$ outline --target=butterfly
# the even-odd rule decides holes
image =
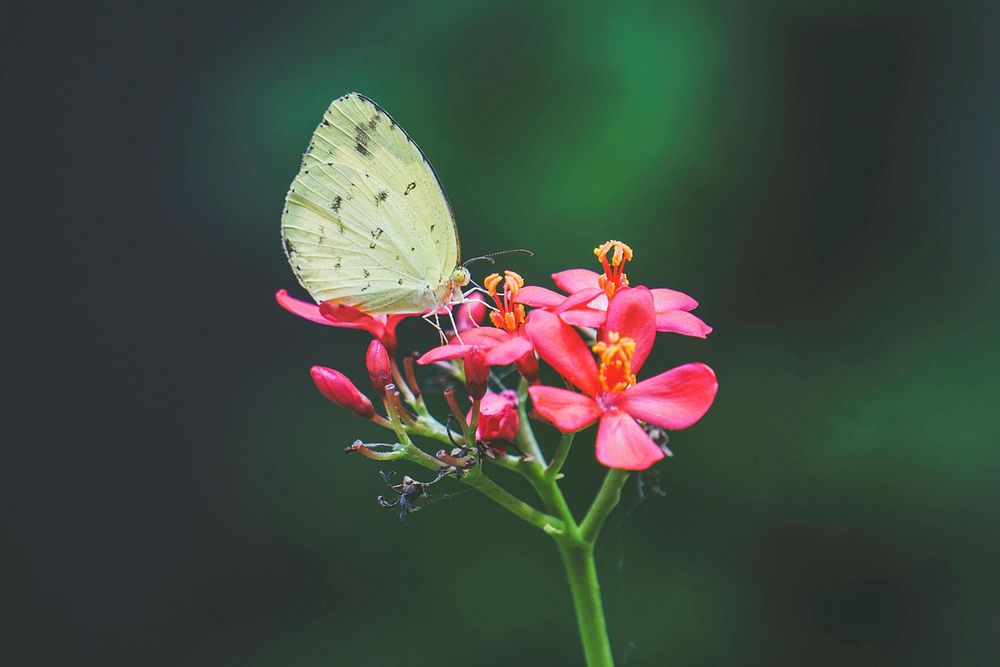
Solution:
[[[352,92],[332,102],[315,131],[285,201],[281,224],[284,249],[297,279],[317,303],[328,301],[349,306],[368,314],[436,314],[462,298],[462,288],[470,282],[470,273],[460,262],[460,245],[453,212],[438,178],[421,150],[395,121],[372,100]]]

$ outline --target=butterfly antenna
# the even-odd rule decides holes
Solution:
[[[525,254],[529,256],[533,256],[533,252],[526,249],[512,249],[510,250],[500,251],[468,259],[461,266],[467,266],[474,262],[483,260],[488,261],[492,264],[495,264],[495,257],[507,254]]]

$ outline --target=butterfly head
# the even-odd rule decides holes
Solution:
[[[463,266],[457,266],[451,276],[450,282],[453,287],[461,288],[469,284],[471,278],[469,270]]]

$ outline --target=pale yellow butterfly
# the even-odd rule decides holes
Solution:
[[[400,126],[373,101],[355,92],[333,101],[313,135],[299,170],[287,195],[282,220],[282,235],[286,254],[298,280],[317,303],[328,301],[351,306],[369,314],[435,313],[461,298],[461,288],[471,280],[467,269],[460,265],[460,246],[454,216],[443,189],[426,157]]]

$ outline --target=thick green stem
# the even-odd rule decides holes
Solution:
[[[522,472],[529,480],[542,500],[547,511],[561,518],[566,526],[563,534],[553,535],[563,561],[573,600],[587,667],[613,667],[614,663],[607,631],[594,558],[594,542],[604,520],[597,522],[594,514],[591,523],[592,536],[585,539],[582,526],[578,526],[557,482],[558,474],[568,454],[573,438],[573,434],[564,434],[550,464],[546,467],[532,429],[524,411],[522,397],[521,408],[521,426],[517,439],[523,451],[532,452],[534,460],[521,463]],[[598,496],[603,511],[610,512],[618,501],[620,494],[604,490],[608,485],[607,479]],[[526,387],[522,383],[521,392],[526,393]]]
[[[586,660],[587,667],[613,667],[614,663],[606,626],[595,563],[593,545],[570,540],[557,538],[558,547],[565,567],[577,617],[577,622]]]

